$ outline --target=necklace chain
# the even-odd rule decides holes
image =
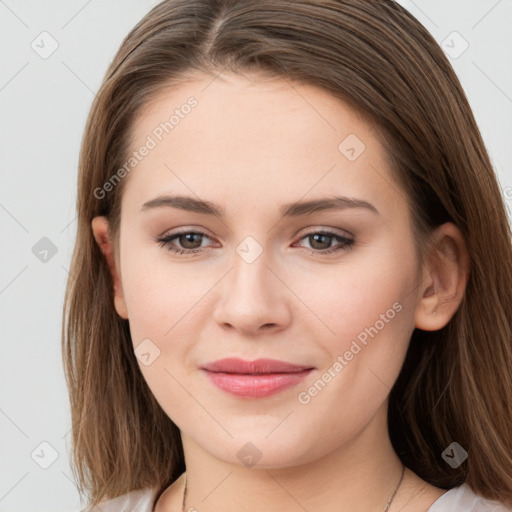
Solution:
[[[388,512],[392,502],[393,501],[402,482],[404,477],[405,470],[405,466],[403,465],[402,465],[402,471],[401,476],[397,485],[383,510],[384,512]],[[187,476],[185,473],[185,485],[183,497],[182,508],[182,512],[185,512],[185,502],[187,490]]]
[[[405,465],[402,464],[402,471],[401,476],[398,483],[386,505],[384,509],[384,512],[388,512],[391,504],[403,480],[405,471]]]

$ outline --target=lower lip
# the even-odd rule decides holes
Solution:
[[[239,397],[260,398],[267,397],[292,386],[296,385],[304,379],[313,369],[310,369],[297,372],[265,374],[255,375],[226,373],[205,371],[210,380],[218,387],[223,390]]]

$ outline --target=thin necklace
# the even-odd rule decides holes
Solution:
[[[383,508],[384,512],[388,512],[391,504],[396,495],[399,488],[403,480],[405,471],[405,467],[402,463],[402,471],[400,479],[397,485],[387,503],[384,509]],[[185,485],[183,497],[182,508],[182,512],[185,512],[185,503],[187,488],[187,476],[185,473]]]
[[[402,464],[402,471],[400,479],[389,500],[384,509],[384,512],[388,512],[390,506],[401,484],[402,483],[405,471],[405,465]]]

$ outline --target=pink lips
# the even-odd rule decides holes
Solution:
[[[209,378],[211,382],[221,389],[237,396],[243,397],[258,398],[269,396],[289,387],[296,385],[308,375],[313,368],[308,366],[301,366],[272,359],[258,359],[254,361],[246,361],[236,358],[226,358],[206,364],[201,367]]]

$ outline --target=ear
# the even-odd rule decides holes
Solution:
[[[113,253],[113,245],[108,232],[108,221],[106,217],[102,216],[97,216],[92,221],[92,228],[94,237],[106,259],[112,277],[114,289],[114,303],[117,313],[124,319],[128,319],[128,315],[123,293],[120,276]]]
[[[469,275],[470,260],[465,241],[461,231],[452,223],[445,223],[433,233],[436,241],[434,254],[426,262],[423,271],[423,278],[417,307],[415,315],[415,327],[428,331],[436,331],[446,326],[456,312],[462,300]]]

